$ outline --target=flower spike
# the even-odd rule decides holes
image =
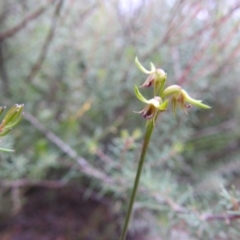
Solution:
[[[144,73],[149,75],[144,83],[139,87],[145,87],[147,88],[153,86],[154,90],[154,98],[147,100],[140,92],[136,85],[134,89],[136,95],[139,100],[147,105],[143,110],[139,112],[142,116],[148,120],[153,120],[153,124],[158,116],[158,113],[166,110],[168,106],[169,100],[171,101],[173,113],[175,114],[177,108],[182,109],[187,115],[187,110],[193,105],[197,107],[207,109],[211,108],[209,105],[203,104],[201,100],[197,100],[190,97],[188,93],[178,85],[173,85],[165,88],[165,84],[167,79],[167,74],[160,68],[156,69],[153,63],[150,62],[151,71],[145,69],[139,61],[136,56],[135,61],[138,68]]]

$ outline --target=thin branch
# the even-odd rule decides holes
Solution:
[[[180,205],[175,202],[170,198],[169,197],[165,197],[165,203],[169,206],[170,206],[173,211],[177,213],[180,213],[185,214],[190,212],[190,210]]]
[[[5,188],[18,189],[22,187],[40,187],[56,189],[65,187],[70,185],[66,181],[60,180],[35,180],[23,179],[20,179],[12,181],[4,180],[0,181],[0,186]],[[178,214],[188,214],[193,213],[193,211],[192,210],[180,205],[174,201],[174,200],[167,196],[164,196],[161,194],[153,192],[150,192],[142,187],[140,189],[141,194],[142,193],[147,194],[151,196],[160,204],[164,204],[170,207],[171,210]],[[225,221],[229,223],[229,222],[240,219],[240,214],[234,213],[215,213],[217,214],[209,213],[201,213],[194,211],[194,214],[201,220],[204,221]],[[96,194],[97,200],[102,200],[97,196]],[[125,183],[124,184],[125,186],[129,186]],[[116,182],[113,184],[117,184]]]
[[[204,56],[206,52],[209,48],[209,44],[207,43],[201,47],[192,57],[186,65],[182,72],[182,75],[179,77],[178,82],[180,85],[187,81],[187,77],[189,76],[192,69],[194,65],[200,61]],[[238,4],[228,11],[229,12],[222,17],[216,20],[215,22],[208,25],[202,29],[200,30],[199,34],[206,31],[210,27],[212,31],[210,38],[211,39],[215,39],[221,26],[228,20],[233,12],[240,8],[240,4]],[[196,75],[198,76],[200,75],[202,76],[204,71],[205,75],[206,75],[206,71],[203,70],[205,70],[212,71],[212,66],[217,68],[218,66],[215,61],[213,61],[215,56],[205,62],[204,68],[207,68],[205,69],[200,69]],[[234,28],[232,30],[228,35],[228,37],[223,40],[218,46],[220,50],[225,48],[225,47],[231,39],[233,39],[239,27],[237,23]],[[197,38],[199,38],[199,35],[193,35]]]
[[[226,213],[214,214],[208,213],[204,213],[200,215],[199,218],[200,219],[203,221],[217,221],[221,220],[222,221],[226,221],[228,223],[232,222],[231,221],[240,219],[240,213],[238,214]]]
[[[8,98],[9,97],[11,96],[10,88],[9,83],[9,78],[7,69],[4,56],[4,47],[5,43],[0,41],[0,76],[2,83],[2,87],[3,95]]]
[[[40,54],[36,62],[31,69],[31,70],[27,77],[26,76],[26,81],[29,82],[38,72],[42,66],[43,63],[47,55],[48,50],[50,46],[50,44],[53,38],[58,21],[58,20],[62,5],[63,5],[63,0],[60,0],[56,7],[52,21],[51,26],[45,40],[41,50],[40,53]]]
[[[175,78],[176,79],[178,79],[180,76],[181,72],[180,59],[179,52],[177,46],[172,46],[171,49],[171,53],[172,57],[173,67]]]
[[[27,16],[19,23],[15,26],[5,32],[1,33],[0,34],[0,41],[2,41],[8,38],[13,36],[14,35],[29,24],[31,21],[37,18],[44,12],[49,8],[49,4],[53,4],[52,3],[57,0],[49,0],[49,3],[46,5],[41,7],[37,10]]]
[[[174,20],[176,19],[176,15],[177,17],[179,10],[180,12],[182,8],[184,5],[184,1],[186,0],[180,0],[174,7],[169,15],[170,16],[168,21],[166,24],[166,30],[161,39],[159,41],[158,39],[153,43],[151,48],[139,56],[140,57],[143,59],[144,59],[148,58],[151,54],[157,51],[158,51],[159,47],[165,44],[169,39],[171,35],[179,24],[179,21],[176,27],[176,24],[174,24]]]
[[[106,175],[102,172],[97,169],[89,163],[88,164],[87,160],[77,154],[77,152],[59,138],[59,137],[49,130],[33,116],[29,113],[26,112],[23,117],[28,121],[37,129],[46,136],[46,138],[56,146],[62,151],[67,154],[70,158],[74,159],[79,165],[79,170],[84,174],[90,177],[92,177],[102,181],[104,184],[108,185],[114,183],[113,179]]]
[[[202,28],[190,36],[185,39],[184,40],[184,41],[189,40],[187,41],[191,41],[195,39],[200,37],[200,35],[201,35],[206,32],[206,31],[210,29],[214,29],[218,27],[224,23],[224,22],[228,20],[228,19],[234,12],[240,8],[240,4],[238,3],[232,8],[223,16],[219,18],[214,22],[206,25]]]
[[[226,212],[222,213],[215,213],[217,214],[211,213],[200,213],[192,210],[180,205],[177,203],[172,199],[167,196],[163,196],[159,194],[151,194],[155,199],[155,200],[161,204],[164,204],[169,206],[175,213],[182,214],[189,214],[194,213],[200,220],[205,221],[219,221],[219,220],[228,222],[229,223],[234,220],[236,220],[240,219],[240,213],[230,213]]]
[[[231,60],[235,60],[235,57],[237,57],[240,48],[238,43],[235,48],[224,58],[223,59],[221,63],[217,62],[216,61],[216,56],[214,55],[212,55],[209,59],[205,61],[204,66],[201,67],[195,74],[192,78],[194,81],[198,81],[198,80],[215,71],[218,71],[218,74],[222,74],[221,73],[228,65]],[[222,49],[226,49],[230,42],[235,39],[236,36],[239,31],[239,26],[237,23],[230,32],[231,33],[228,33],[226,38],[224,38],[222,42],[219,43],[217,47],[220,50],[218,51],[222,51]]]
[[[12,181],[4,180],[0,181],[0,186],[2,187],[9,188],[13,188],[30,187],[38,187],[55,188],[61,188],[65,186],[66,186],[67,183],[65,181],[59,180],[37,180],[21,179],[17,179],[19,180]]]
[[[219,133],[219,132],[231,130],[235,129],[240,124],[234,119],[232,119],[221,123],[218,125],[212,127],[208,127],[208,128],[195,132],[191,139],[192,140],[198,139],[199,138],[211,136]]]

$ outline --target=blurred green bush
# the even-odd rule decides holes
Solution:
[[[150,147],[136,208],[136,219],[131,226],[133,231],[150,223],[149,227],[163,236],[174,235],[174,231],[180,230],[197,239],[238,238],[236,222],[226,226],[225,221],[201,221],[200,213],[205,212],[213,213],[227,210],[226,205],[221,205],[220,186],[230,187],[233,183],[239,190],[240,166],[239,162],[240,148],[239,118],[240,114],[239,83],[239,54],[240,50],[239,19],[240,5],[232,1],[141,1],[137,4],[124,5],[122,1],[43,1],[37,4],[29,0],[13,1],[1,1],[0,24],[0,102],[7,105],[17,102],[25,103],[26,118],[12,134],[14,154],[1,154],[0,173],[3,190],[7,182],[13,183],[22,179],[30,181],[52,180],[84,182],[86,176],[89,181],[87,188],[103,196],[110,193],[122,205],[126,203],[129,189],[134,178],[145,122],[132,111],[143,108],[134,97],[133,88],[134,84],[139,85],[145,80],[135,67],[134,60],[136,54],[144,65],[151,61],[168,73],[169,84],[177,83],[185,88],[198,100],[198,93],[208,105],[212,106],[212,111],[191,110],[188,116],[181,114],[174,120],[171,113],[160,116]],[[180,214],[171,201],[192,210],[190,214]],[[142,209],[155,209],[153,216],[141,214]],[[148,220],[154,218],[154,223]]]

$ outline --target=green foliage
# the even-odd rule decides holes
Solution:
[[[124,10],[119,1],[65,1],[58,14],[59,1],[43,1],[38,5],[29,0],[24,1],[1,1],[0,58],[0,102],[9,105],[14,102],[25,102],[25,120],[11,132],[12,146],[0,145],[16,149],[14,154],[1,154],[0,169],[1,181],[24,179],[33,180],[62,180],[83,182],[86,176],[88,191],[99,191],[101,195],[109,194],[121,204],[125,203],[135,175],[141,144],[141,134],[146,122],[133,112],[139,104],[132,89],[133,84],[140,85],[145,79],[134,66],[134,56],[138,56],[146,67],[150,60],[167,72],[169,85],[176,83],[181,86],[195,98],[200,98],[212,107],[212,111],[199,111],[193,108],[188,116],[181,112],[174,120],[171,114],[166,114],[158,119],[157,124],[147,158],[137,202],[139,207],[135,209],[136,223],[143,210],[154,209],[151,213],[147,212],[141,219],[151,222],[150,232],[156,231],[165,239],[182,231],[186,237],[200,239],[237,239],[237,220],[229,223],[219,220],[208,221],[199,219],[198,213],[225,213],[229,207],[221,204],[220,185],[224,185],[227,190],[233,184],[239,191],[239,157],[240,153],[239,124],[240,109],[239,86],[239,17],[237,13],[239,6],[230,1],[166,1],[150,0]],[[63,143],[67,144],[78,156],[82,156],[93,169],[99,171],[103,176],[79,167],[77,159],[71,151],[67,151]],[[10,36],[4,38],[4,33],[12,29],[31,14],[36,17],[29,20]],[[192,211],[188,214],[176,212],[168,199]],[[140,92],[148,99],[152,96],[144,89]],[[56,143],[51,134],[55,134],[62,142]],[[35,15],[38,9],[42,9],[41,14]]]

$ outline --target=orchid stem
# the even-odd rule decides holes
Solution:
[[[135,200],[136,195],[140,179],[143,167],[144,161],[145,161],[145,157],[150,139],[154,128],[154,122],[152,121],[148,123],[148,124],[145,135],[139,162],[137,171],[131,196],[127,212],[127,216],[126,216],[124,225],[121,236],[120,240],[125,240],[126,238],[128,228],[131,217],[133,207]]]

